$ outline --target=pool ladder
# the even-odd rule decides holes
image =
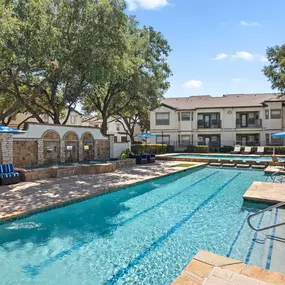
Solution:
[[[285,168],[283,168],[279,170],[274,172],[269,175],[268,176],[266,180],[267,183],[269,177],[270,179],[271,177],[272,182],[277,183],[283,183],[283,181],[285,178],[284,173],[282,176],[281,171],[285,171]]]
[[[284,225],[285,225],[285,222],[280,223],[276,224],[261,228],[256,228],[251,224],[251,220],[252,218],[261,214],[265,212],[270,211],[274,209],[276,209],[280,207],[285,206],[285,201],[279,203],[267,208],[250,215],[249,216],[247,220],[248,224],[249,225],[251,229],[258,232],[266,230],[277,227]]]

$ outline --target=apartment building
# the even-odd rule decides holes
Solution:
[[[124,126],[113,118],[109,118],[111,119],[108,119],[107,130],[107,134],[110,135],[114,135],[114,138],[115,142],[126,142],[130,141],[130,137],[125,130],[126,128],[125,124]],[[84,119],[84,123],[86,126],[95,127],[101,127],[102,123],[102,120],[95,117],[96,118]],[[134,133],[136,135],[141,133],[140,127],[137,123],[135,126]]]
[[[268,93],[264,94],[228,94],[221,97],[203,96],[195,96],[180,98],[167,98],[163,100],[161,106],[155,110],[150,115],[150,119],[151,133],[157,135],[156,143],[165,143],[176,146],[197,145],[207,145],[211,149],[218,149],[224,146],[232,146],[237,144],[253,146],[258,145],[283,145],[282,139],[271,138],[271,134],[283,131],[285,126],[285,100],[276,94]]]
[[[12,116],[9,125],[11,127],[19,128],[17,127],[23,128],[24,126],[24,122],[29,122],[38,123],[38,120],[31,115],[31,114],[27,112],[28,113],[18,113]],[[68,119],[66,125],[74,125],[79,126],[83,125],[82,118],[82,114],[76,110],[72,110]],[[42,115],[41,116],[41,117],[46,124],[53,124],[53,121],[51,117],[46,114]],[[64,119],[63,117],[62,122]]]

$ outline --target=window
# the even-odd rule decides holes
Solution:
[[[270,134],[266,133],[268,134],[265,134],[266,141],[266,145],[269,145],[270,143]]]
[[[255,113],[248,113],[248,124],[254,125],[255,124],[255,120],[256,116],[255,118]]]
[[[119,131],[120,131],[120,124],[116,124],[116,130]]]
[[[269,119],[269,110],[265,110],[265,119]]]
[[[75,124],[76,122],[76,117],[73,115],[71,115],[70,118],[71,124]]]
[[[190,121],[191,116],[190,112],[182,112],[181,115],[181,120],[184,121]]]
[[[117,143],[118,141],[118,137],[116,136],[114,136],[114,142]]]
[[[156,113],[156,125],[169,125],[169,113]]]
[[[271,144],[274,145],[282,145],[282,141],[280,137],[272,137],[271,135]]]
[[[202,114],[198,114],[198,128],[220,128],[220,114],[218,113],[206,113]]]
[[[127,142],[127,136],[122,136],[121,138],[121,142]]]
[[[190,135],[181,135],[181,144],[185,145],[189,145],[190,143]]]
[[[158,144],[162,144],[162,143],[166,144],[170,144],[170,137],[169,135],[165,135],[161,136],[163,135],[158,135],[156,138],[156,143]]]
[[[281,109],[274,109],[276,110],[271,110],[271,119],[280,119],[281,117]]]

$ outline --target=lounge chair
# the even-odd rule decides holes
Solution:
[[[235,163],[232,162],[228,159],[222,159],[220,160],[222,163],[222,167],[235,167]]]
[[[256,165],[256,161],[254,160],[246,160],[246,164],[248,164],[252,166],[252,165]]]
[[[258,147],[256,153],[258,155],[263,155],[264,153],[264,147]]]
[[[251,147],[245,147],[245,150],[244,148],[243,154],[250,154],[251,152]]]
[[[217,160],[219,159],[209,159],[209,165],[212,166],[221,166],[222,163]]]
[[[239,154],[241,151],[241,146],[237,145],[236,145],[234,149],[235,150],[230,153],[234,154]]]

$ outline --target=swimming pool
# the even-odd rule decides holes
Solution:
[[[237,160],[241,160],[246,161],[246,160],[265,161],[272,161],[272,157],[268,156],[261,156],[251,155],[253,156],[247,155],[249,156],[243,155],[223,155],[215,154],[211,155],[207,154],[178,154],[176,155],[169,155],[169,157],[188,158],[192,158],[201,159],[205,158],[206,159],[218,159],[218,160],[222,159]]]
[[[245,222],[249,213],[247,209],[242,209],[243,202],[242,196],[253,181],[265,181],[266,177],[262,171],[227,169],[218,169],[206,167],[169,176],[134,186],[86,201],[32,216],[0,227],[0,276],[1,284],[30,284],[92,285],[105,284],[170,284],[181,272],[198,250],[208,250],[219,254],[241,259],[266,268],[267,256],[263,262],[259,255],[261,243],[252,245],[253,233]]]

